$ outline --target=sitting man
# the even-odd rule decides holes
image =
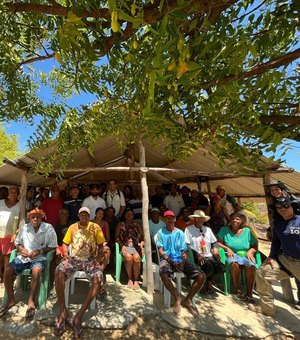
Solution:
[[[205,214],[202,210],[197,210],[191,215],[188,216],[195,223],[185,229],[185,241],[187,244],[188,248],[192,250],[195,262],[197,263],[206,276],[206,281],[199,293],[205,294],[209,294],[213,292],[212,283],[211,281],[215,279],[218,276],[226,271],[225,265],[220,262],[220,258],[217,239],[210,228],[203,224],[211,218]]]
[[[31,285],[28,302],[28,306],[25,317],[30,318],[34,317],[36,308],[35,303],[35,298],[38,288],[42,271],[47,266],[46,256],[47,252],[54,250],[57,246],[57,238],[54,228],[49,224],[41,221],[45,215],[43,211],[37,208],[36,208],[27,213],[30,222],[24,225],[17,237],[15,243],[19,254],[12,262],[8,264],[5,270],[4,281],[7,294],[7,302],[0,310],[0,317],[7,313],[10,308],[15,304],[13,288],[14,281],[16,276],[21,274],[24,269],[31,269]]]
[[[68,315],[68,311],[65,305],[65,293],[64,295],[65,281],[76,271],[83,271],[90,276],[92,284],[80,309],[74,317],[72,324],[74,338],[80,338],[82,331],[82,317],[102,286],[103,282],[103,275],[101,265],[103,254],[103,244],[105,240],[100,226],[89,220],[90,216],[90,210],[86,207],[79,208],[79,222],[72,224],[69,228],[63,240],[63,259],[56,269],[55,278],[55,286],[60,308],[60,314],[58,322],[55,326],[55,332],[57,336],[61,336],[65,330]],[[70,256],[67,248],[70,247]]]
[[[185,237],[183,232],[175,227],[175,223],[176,217],[173,211],[166,211],[164,214],[166,226],[158,231],[156,244],[161,258],[159,273],[166,288],[168,289],[175,300],[175,306],[173,310],[176,315],[180,314],[181,302],[181,298],[171,281],[172,276],[176,272],[183,272],[187,278],[194,281],[187,296],[183,301],[185,306],[194,317],[198,315],[198,311],[196,307],[193,307],[192,302],[193,297],[202,287],[206,279],[205,274],[201,271],[195,269],[193,265],[189,262],[187,260]]]
[[[255,312],[274,317],[275,315],[275,308],[273,299],[272,282],[287,278],[292,275],[300,281],[300,215],[295,215],[290,199],[287,197],[277,197],[274,202],[275,208],[279,216],[274,217],[274,224],[273,235],[270,254],[256,273],[256,289],[260,297],[260,301],[259,305],[249,304],[249,309]]]

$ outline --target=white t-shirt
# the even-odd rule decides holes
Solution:
[[[121,207],[125,207],[126,205],[125,199],[123,194],[121,191],[117,190],[113,192],[109,191],[107,191],[105,192],[102,197],[103,197],[108,208],[109,207],[113,207],[115,210],[115,215],[116,217],[119,213]]]
[[[202,226],[202,231],[194,225],[190,226],[185,229],[185,241],[188,246],[195,251],[201,255],[205,257],[212,257],[211,250],[211,244],[217,242],[217,240],[215,236],[210,228],[206,226]]]
[[[13,235],[13,228],[18,221],[16,219],[20,218],[19,217],[20,211],[20,206],[18,201],[13,207],[9,208],[5,203],[5,199],[2,200],[0,200],[0,206],[1,234],[9,235]],[[4,237],[4,235],[1,236]]]
[[[88,219],[92,220],[96,217],[95,216],[96,209],[100,207],[101,208],[106,209],[106,205],[104,200],[100,197],[98,195],[97,199],[94,199],[94,197],[92,195],[83,200],[82,207],[86,207],[89,208],[90,212],[90,218]]]
[[[175,196],[171,195],[166,196],[164,200],[164,204],[167,208],[169,210],[173,211],[177,217],[179,215],[181,208],[184,208],[185,206],[184,200],[183,199],[181,195],[176,194]]]

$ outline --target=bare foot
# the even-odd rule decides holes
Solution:
[[[197,317],[199,314],[198,309],[195,307],[193,307],[192,302],[191,300],[185,298],[183,302],[183,304],[194,317]]]
[[[175,303],[175,305],[173,309],[174,314],[178,316],[180,314],[181,308],[181,299],[182,298],[178,297]]]

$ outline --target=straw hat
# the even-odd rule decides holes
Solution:
[[[204,218],[205,220],[205,222],[209,220],[210,220],[210,216],[205,215],[205,213],[201,210],[195,210],[193,214],[191,215],[189,215],[189,217],[190,219],[195,218]]]

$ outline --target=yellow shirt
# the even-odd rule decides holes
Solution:
[[[100,226],[93,222],[89,221],[88,225],[84,227],[80,226],[79,222],[73,224],[69,227],[65,236],[62,242],[70,246],[70,255],[75,258],[83,261],[87,261],[91,257],[97,256],[97,249],[99,245],[105,242],[104,236]]]

